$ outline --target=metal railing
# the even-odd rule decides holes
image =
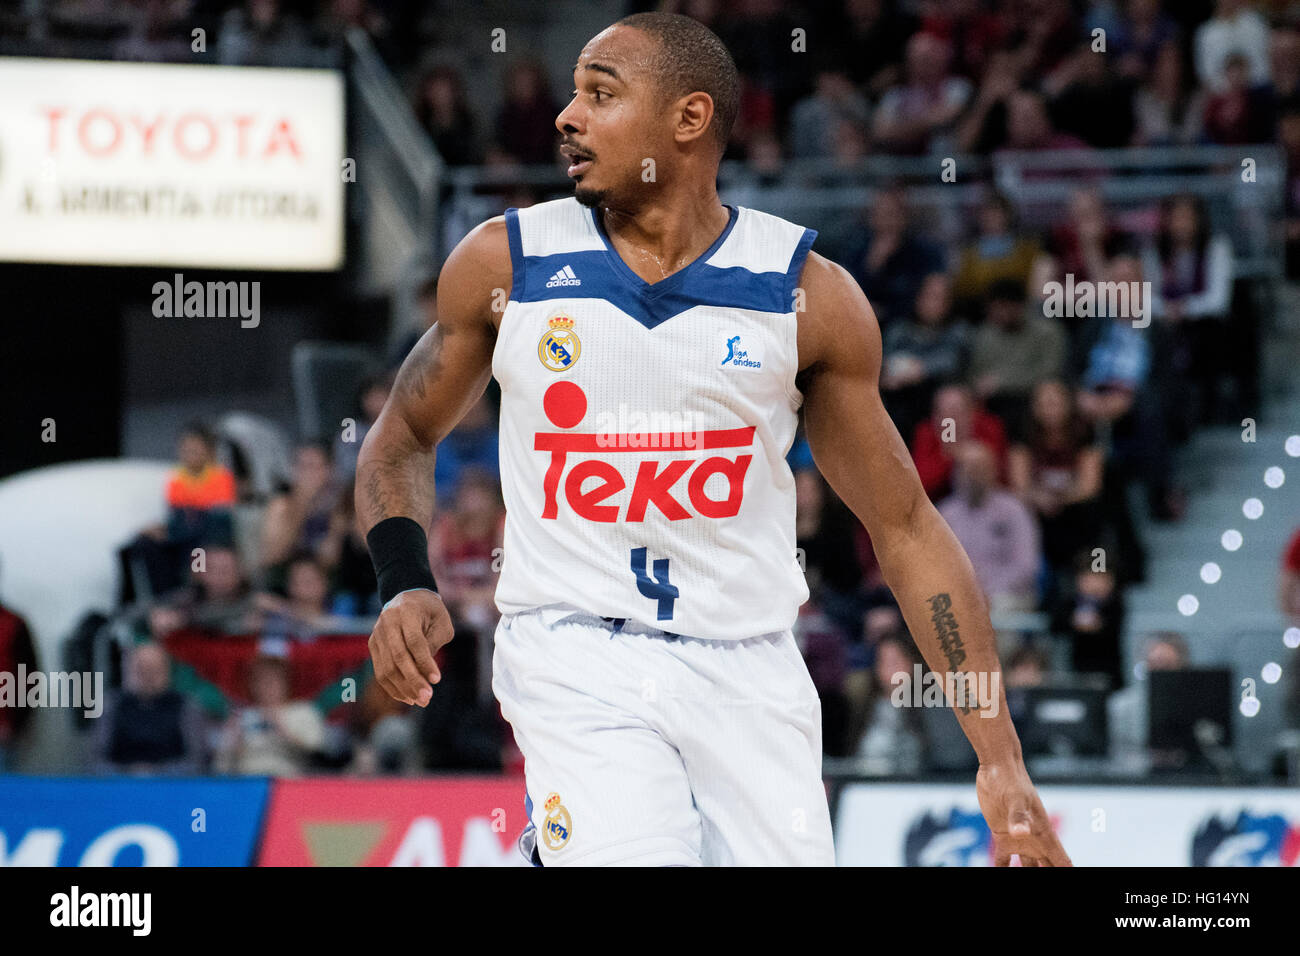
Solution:
[[[719,173],[719,189],[724,200],[758,208],[828,233],[855,227],[880,189],[896,183],[906,186],[916,227],[951,247],[968,240],[976,206],[993,186],[1013,200],[1027,229],[1042,230],[1060,222],[1072,194],[1081,187],[1096,188],[1117,216],[1151,210],[1163,197],[1187,191],[1206,199],[1213,226],[1229,234],[1237,253],[1237,276],[1277,279],[1283,274],[1283,238],[1278,226],[1283,203],[1285,164],[1279,147],[1261,144],[1241,147],[1204,146],[1034,152],[1001,152],[988,156],[973,155],[908,157],[874,156],[848,166],[824,159],[788,161],[776,172],[764,172],[738,162],[724,162]],[[450,170],[441,214],[443,243],[447,250],[475,224],[501,211],[506,196],[528,186],[539,201],[571,194],[572,186],[557,165]],[[941,178],[944,160],[951,159],[955,180],[947,183]]]
[[[362,198],[357,277],[368,292],[390,292],[409,283],[413,275],[430,268],[438,253],[439,186],[443,165],[426,132],[420,127],[403,93],[362,29],[354,28],[347,33],[352,157],[356,162],[356,179]],[[421,262],[429,263],[424,270],[412,265]]]

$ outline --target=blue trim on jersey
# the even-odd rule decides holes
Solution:
[[[527,268],[526,259],[523,252],[521,228],[518,217],[518,208],[512,207],[505,210],[504,214],[507,230],[510,256],[512,267],[512,281],[511,300],[521,301],[526,287],[525,283]]]
[[[785,293],[785,299],[789,310],[793,310],[794,306],[793,298],[805,260],[818,234],[816,230],[805,228],[802,236],[793,253],[787,274],[787,281]]]
[[[605,248],[598,250],[579,250],[540,256],[524,256],[517,208],[505,211],[515,283],[510,298],[521,303],[557,300],[599,299],[607,301],[651,331],[671,318],[697,306],[740,309],[782,314],[794,311],[793,292],[807,254],[818,232],[806,228],[792,255],[787,272],[754,272],[742,266],[716,267],[706,262],[728,238],[739,219],[739,208],[727,205],[730,215],[728,224],[707,251],[682,269],[654,283],[647,283],[628,266],[613,248],[594,208],[588,212]],[[568,266],[580,283],[547,288],[547,282]]]
[[[698,271],[725,241],[731,233],[739,219],[739,207],[723,204],[729,213],[729,221],[715,241],[698,257],[681,269],[654,283],[648,283],[626,264],[615,249],[606,231],[597,209],[593,207],[588,209],[588,213],[603,244],[611,265],[615,272],[635,288],[658,293],[663,288],[669,288],[684,281],[694,271]]]
[[[690,266],[658,283],[635,287],[617,276],[604,253],[590,250],[526,258],[526,293],[520,298],[512,294],[511,298],[523,302],[592,298],[606,300],[651,330],[670,318],[696,306],[744,309],[782,314],[792,311],[792,302],[787,291],[788,277],[780,272],[755,273],[741,266],[724,268],[702,265],[697,269]],[[567,265],[580,280],[580,285],[546,288],[546,282]],[[671,285],[667,282],[686,272],[690,273]]]

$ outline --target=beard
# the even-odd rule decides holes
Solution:
[[[585,187],[580,182],[575,186],[574,197],[583,205],[590,208],[594,208],[600,205],[607,199],[609,194],[607,190],[603,190]]]

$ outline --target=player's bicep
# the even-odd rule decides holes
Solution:
[[[805,430],[815,462],[835,493],[854,511],[875,540],[882,543],[896,534],[908,532],[918,509],[928,503],[908,449],[884,407],[878,388],[881,360],[881,338],[878,323],[864,294],[850,276],[838,268],[822,270],[808,296],[809,310],[817,309],[818,338],[816,361],[806,370],[804,389]]]
[[[398,417],[423,445],[432,445],[441,441],[483,393],[491,373],[492,340],[487,335],[440,321],[423,335],[401,366],[391,395],[382,415]]]
[[[422,444],[431,445],[442,440],[481,395],[490,377],[496,330],[492,310],[510,291],[510,266],[503,222],[498,218],[475,228],[451,253],[440,272],[437,299],[439,320],[421,338],[402,364],[385,414],[398,415]]]

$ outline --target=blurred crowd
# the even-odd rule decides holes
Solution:
[[[907,188],[884,183],[853,227],[822,236],[816,248],[848,269],[869,296],[883,331],[882,395],[928,493],[966,548],[998,620],[1033,619],[999,633],[1008,688],[1086,676],[1113,692],[1112,749],[1118,758],[1142,749],[1143,716],[1131,667],[1184,668],[1189,655],[1179,635],[1153,635],[1138,662],[1124,660],[1125,589],[1146,576],[1139,507],[1154,521],[1178,521],[1187,505],[1175,452],[1205,424],[1237,422],[1257,406],[1257,317],[1234,272],[1234,246],[1195,194],[1178,195],[1120,215],[1085,181],[1050,229],[1025,228],[1011,198],[988,191],[964,243],[945,243],[913,221]],[[296,696],[291,649],[336,635],[365,634],[378,606],[373,572],[351,500],[357,450],[391,388],[397,355],[358,387],[354,435],[304,437],[277,493],[250,491],[237,448],[200,422],[184,429],[166,494],[167,519],[124,546],[121,605],[73,635],[73,646],[113,628],[123,652],[121,690],[88,745],[95,768],[290,774],[331,769],[359,773],[518,768],[518,756],[490,695],[491,636],[504,514],[496,458],[496,395],[491,389],[437,451],[438,510],[430,533],[430,561],[457,627],[431,707],[418,711],[390,701],[361,668],[354,704]],[[796,158],[850,164],[874,153],[907,156],[1141,146],[1278,142],[1288,161],[1285,222],[1289,274],[1300,275],[1300,3],[1136,0],[857,0],[800,6],[768,0],[685,0],[661,5],[709,23],[734,52],[745,94],[727,157],[769,170]],[[561,102],[540,60],[513,59],[496,112],[480,116],[454,59],[418,49],[415,5],[375,0],[123,3],[71,0],[23,22],[54,30],[118,22],[120,58],[189,60],[186,22],[212,22],[220,63],[275,63],[281,50],[327,46],[347,25],[363,27],[413,90],[413,112],[449,165],[554,163]],[[896,678],[920,662],[861,525],[826,486],[800,438],[788,456],[796,478],[798,547],[812,593],[795,630],[823,703],[827,754],[869,759],[884,773],[917,773],[933,767],[943,744],[916,709],[888,705]],[[179,633],[257,638],[242,687],[216,694],[179,680],[167,647]],[[1069,283],[1151,283],[1150,328],[1135,325],[1133,307],[1066,315],[1048,305],[1049,287]],[[1290,551],[1283,609],[1300,618],[1300,543]],[[435,279],[419,295],[426,329],[436,321]],[[790,56],[792,30],[807,29],[809,54]]]

